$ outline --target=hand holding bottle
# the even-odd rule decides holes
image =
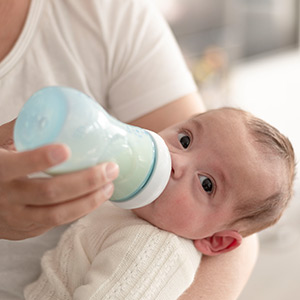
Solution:
[[[115,189],[110,201],[123,208],[130,209],[147,205],[156,199],[164,189],[169,179],[171,168],[171,160],[169,151],[163,139],[156,133],[122,123],[111,116],[95,101],[86,95],[72,88],[56,86],[52,86],[39,90],[26,102],[17,119],[14,134],[16,147],[18,151],[34,149],[43,145],[55,143],[64,143],[70,148],[71,152],[70,156],[65,162],[47,170],[47,173],[54,175],[66,173],[84,169],[99,163],[111,161],[117,163],[120,169],[119,177],[114,181]]]
[[[12,140],[12,136],[14,121],[0,126],[0,238],[14,240],[18,240],[39,235],[56,226],[73,221],[87,214],[107,200],[113,194],[113,186],[112,181],[118,176],[118,166],[112,163],[106,163],[84,170],[50,178],[29,178],[27,175],[47,169],[67,159],[70,154],[68,148],[62,145],[48,145],[33,150],[21,152],[15,152]]]

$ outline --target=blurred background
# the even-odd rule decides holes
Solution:
[[[222,106],[235,106],[249,111],[269,122],[290,138],[294,146],[298,161],[300,156],[300,116],[300,83],[299,20],[300,9],[299,0],[155,0],[172,28],[197,83],[207,108],[216,108]],[[271,228],[259,234],[260,244],[260,251],[257,263],[249,281],[239,300],[291,300],[300,299],[300,203],[299,199],[300,191],[299,175],[296,179],[294,199],[280,222]]]

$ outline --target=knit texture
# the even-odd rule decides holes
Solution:
[[[200,261],[201,255],[194,247],[191,241],[162,230],[137,217],[130,211],[123,210],[114,206],[110,203],[106,203],[96,211],[76,223],[65,232],[57,248],[46,253],[42,260],[42,267],[43,271],[39,279],[25,289],[25,298],[32,300],[50,299],[107,300],[162,299],[160,300],[177,299],[189,286],[193,280]]]

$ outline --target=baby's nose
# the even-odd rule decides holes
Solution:
[[[171,173],[171,177],[174,179],[180,179],[184,174],[187,166],[185,165],[185,161],[181,156],[174,154],[172,155],[171,156],[172,166]]]

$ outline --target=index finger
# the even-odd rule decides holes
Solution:
[[[44,146],[43,147],[32,150],[22,152],[8,151],[0,148],[0,181],[8,181],[22,177],[32,173],[43,171],[53,166],[62,162],[68,158],[70,154],[70,150],[67,146],[60,144],[54,144],[50,145]]]

